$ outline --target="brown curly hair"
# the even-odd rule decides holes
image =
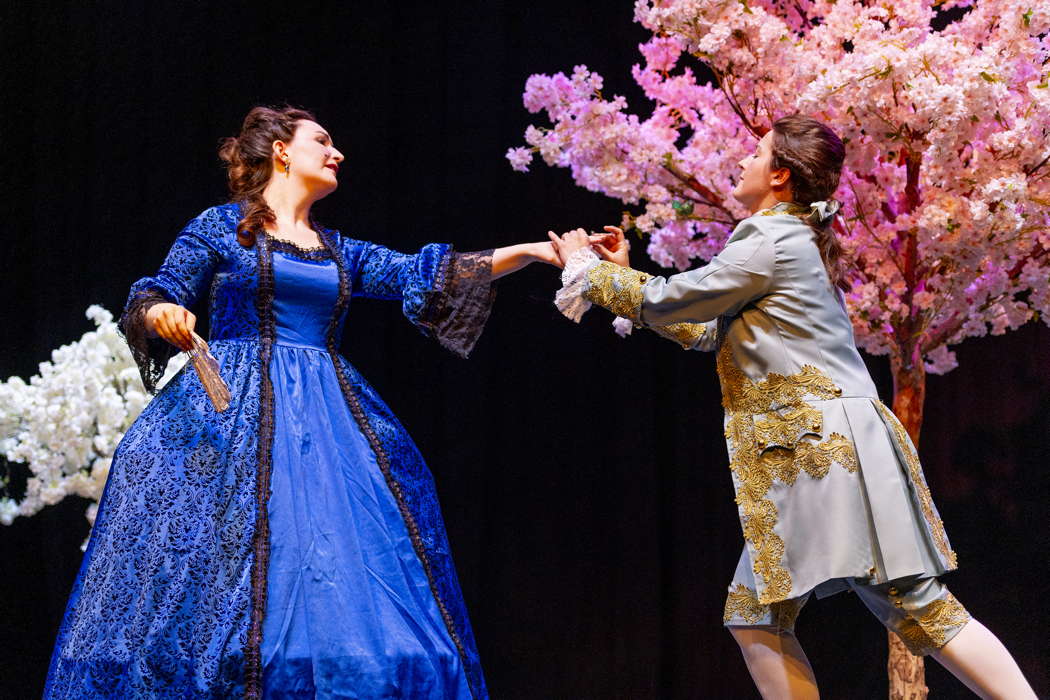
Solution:
[[[237,227],[237,239],[245,247],[253,246],[257,233],[264,230],[266,224],[275,224],[276,216],[263,199],[262,194],[273,173],[273,142],[278,140],[288,142],[293,138],[298,122],[304,120],[316,121],[314,115],[306,110],[285,105],[281,107],[257,106],[251,109],[245,118],[238,136],[222,139],[219,150],[219,157],[226,164],[231,200],[243,206],[243,217]]]
[[[845,153],[844,144],[831,128],[817,120],[797,114],[778,119],[773,125],[771,169],[787,168],[790,172],[790,184],[794,202],[808,208],[814,202],[829,201],[838,186]],[[842,247],[832,227],[834,216],[822,222],[819,213],[814,210],[802,215],[803,220],[815,231],[818,249],[833,284],[839,284],[843,278]]]

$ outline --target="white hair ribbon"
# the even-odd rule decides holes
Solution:
[[[841,206],[839,201],[833,199],[829,201],[823,200],[811,203],[810,208],[818,213],[820,223],[822,224],[834,217],[839,210]]]

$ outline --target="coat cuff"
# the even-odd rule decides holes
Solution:
[[[619,317],[626,318],[636,325],[642,325],[640,318],[644,285],[651,279],[651,275],[628,267],[623,267],[607,261],[599,261],[587,271],[585,287],[583,293],[583,298],[609,310]]]

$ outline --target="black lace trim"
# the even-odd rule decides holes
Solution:
[[[168,300],[156,291],[144,291],[135,295],[127,304],[118,322],[118,327],[128,344],[139,370],[144,387],[151,393],[155,392],[157,383],[163,375],[170,358],[180,350],[163,339],[149,336],[145,320],[146,312],[153,306],[159,303],[168,303]]]
[[[332,259],[331,251],[325,245],[307,248],[302,247],[290,241],[269,236],[267,236],[272,251],[289,255],[296,258],[308,261],[318,262]]]
[[[365,436],[377,459],[377,463],[388,487],[394,497],[401,516],[406,525],[413,548],[423,567],[430,589],[446,627],[463,664],[467,667],[467,657],[453,620],[436,585],[427,553],[414,518],[405,501],[400,485],[391,472],[389,457],[368,419],[340,363],[338,349],[339,339],[336,332],[341,318],[351,299],[350,281],[335,241],[322,234],[322,239],[329,248],[331,254],[337,265],[339,274],[339,297],[326,331],[327,349],[332,360],[343,396],[359,428]],[[468,689],[474,698],[474,690],[468,685]],[[488,262],[491,271],[491,255]]]
[[[471,352],[487,321],[496,292],[492,277],[492,250],[463,253],[448,253],[439,272],[437,289],[432,292],[420,317],[419,324],[444,347],[464,358]]]
[[[263,623],[266,607],[270,532],[268,518],[268,505],[272,467],[272,449],[274,429],[274,393],[269,371],[270,359],[275,336],[275,323],[273,315],[274,281],[270,240],[263,236],[257,236],[255,245],[257,250],[258,278],[256,309],[259,321],[260,349],[260,398],[256,482],[255,487],[256,521],[252,544],[253,556],[251,571],[251,613],[247,640],[244,649],[245,679],[245,699],[250,700],[261,700],[263,696],[263,674],[261,654]]]

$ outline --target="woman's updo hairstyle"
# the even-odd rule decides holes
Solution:
[[[239,136],[222,139],[219,150],[219,156],[226,165],[231,201],[241,204],[243,208],[243,217],[237,227],[238,241],[247,248],[254,244],[256,235],[264,229],[265,224],[273,224],[276,220],[275,214],[264,201],[262,194],[273,173],[273,141],[289,142],[293,137],[298,122],[302,120],[317,121],[309,111],[288,106],[278,107],[256,106],[245,117]]]
[[[772,125],[771,170],[785,168],[790,171],[790,183],[793,201],[803,208],[799,215],[815,232],[818,249],[833,284],[838,284],[843,276],[841,266],[842,247],[831,227],[840,204],[831,198],[838,186],[846,149],[841,140],[830,127],[817,120],[799,115],[791,115],[778,120]],[[821,201],[824,205],[810,206]]]

